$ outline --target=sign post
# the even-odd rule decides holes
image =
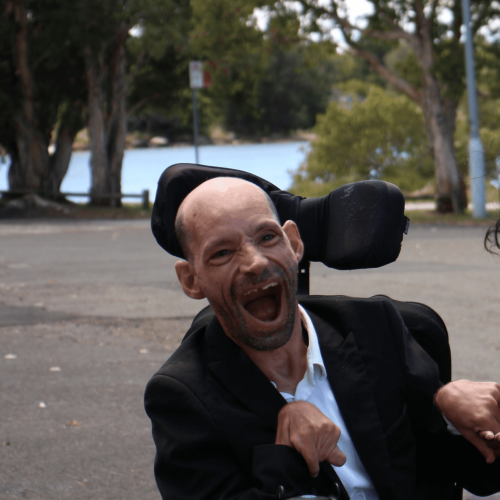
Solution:
[[[197,95],[196,93],[198,88],[203,88],[203,69],[202,71],[203,63],[200,61],[190,61],[189,68],[190,86],[192,90],[193,106],[193,118],[194,134],[195,156],[195,163],[198,164],[199,162],[198,145],[198,124]]]

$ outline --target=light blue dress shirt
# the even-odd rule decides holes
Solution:
[[[315,405],[325,415],[341,429],[341,435],[337,445],[346,456],[347,460],[343,466],[339,467],[332,465],[347,491],[351,500],[380,500],[354,446],[328,380],[326,370],[321,353],[314,325],[303,308],[299,305],[302,322],[308,331],[309,343],[307,354],[307,369],[303,379],[298,384],[294,395],[282,392],[281,394],[288,403],[295,401],[306,401]]]

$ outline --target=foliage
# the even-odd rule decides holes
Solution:
[[[224,122],[224,116],[230,114],[235,128],[244,127],[245,118],[258,115],[256,106],[259,82],[269,61],[269,54],[265,47],[263,33],[256,27],[256,21],[252,16],[254,8],[264,4],[259,0],[192,0],[192,31],[190,43],[191,59],[205,61],[205,69],[211,73],[212,85],[202,94],[202,119],[205,125],[209,122]]]
[[[476,78],[477,77],[480,136],[484,151],[486,178],[494,183],[500,189],[500,148],[500,45],[498,41],[489,41],[478,35],[475,40]],[[467,103],[467,96],[463,95],[458,110],[455,137],[455,144],[457,160],[460,169],[464,177],[468,176],[469,136],[469,127]]]
[[[359,81],[351,81],[341,86],[344,91],[337,100],[330,103],[325,114],[318,117],[318,122],[314,130],[318,137],[312,144],[312,148],[307,160],[307,167],[303,167],[295,174],[293,191],[300,194],[313,192],[317,195],[326,193],[344,183],[371,178],[379,178],[396,184],[404,190],[410,191],[423,187],[433,179],[433,165],[429,154],[422,113],[418,106],[406,97]]]
[[[455,156],[453,136],[458,103],[465,89],[464,74],[464,53],[461,38],[462,13],[460,0],[426,0],[419,2],[408,2],[401,0],[369,0],[373,8],[371,14],[366,16],[365,22],[351,21],[348,14],[349,3],[342,0],[298,0],[295,4],[301,7],[296,12],[301,21],[301,30],[307,36],[332,41],[334,28],[341,32],[345,43],[353,54],[364,58],[391,86],[404,94],[421,107],[435,167],[437,193],[440,210],[451,210],[459,214],[464,208],[464,201],[460,175]],[[486,0],[471,0],[472,32],[474,36],[480,29],[487,30],[491,23],[500,19],[500,4]],[[385,57],[392,51],[392,57]],[[393,52],[399,48],[399,54]]]
[[[13,51],[15,34],[15,24],[9,21],[6,15],[0,15],[0,110],[2,110],[0,114],[0,146],[3,146],[7,151],[11,151],[15,144],[15,137],[14,130],[12,126],[12,118],[20,105],[21,99],[20,91],[17,82]]]
[[[82,57],[78,52],[76,43],[71,34],[71,19],[74,15],[71,6],[62,0],[32,0],[25,3],[29,13],[28,24],[28,53],[30,69],[34,82],[34,100],[38,125],[43,134],[50,140],[53,131],[60,119],[60,115],[69,102],[75,105],[84,105],[86,91],[82,83],[84,74]],[[15,140],[14,136],[13,117],[21,105],[21,89],[18,75],[15,66],[15,56],[16,50],[15,35],[17,28],[11,17],[5,12],[0,18],[0,110],[0,142],[8,151],[12,151]]]
[[[191,93],[188,87],[188,67],[190,56],[189,38],[191,29],[192,9],[189,0],[150,0],[151,6],[142,9],[140,20],[136,26],[138,36],[131,36],[127,41],[127,51],[129,62],[129,76],[128,109],[134,128],[140,129],[151,124],[150,117],[156,116],[160,113],[165,116],[161,121],[168,127],[161,132],[171,134],[170,130],[174,127],[182,130],[183,125],[190,122],[192,116],[191,101]]]
[[[479,101],[480,113],[480,128],[479,132],[484,151],[485,169],[486,179],[493,181],[497,188],[500,188],[500,143],[500,98],[498,99],[485,99]],[[469,125],[466,102],[466,99],[463,99],[459,108],[455,138],[455,144],[457,160],[460,169],[465,179],[468,175],[469,161]]]

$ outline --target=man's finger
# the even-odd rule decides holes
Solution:
[[[339,467],[344,465],[346,461],[346,455],[342,452],[338,446],[335,446],[335,447],[330,453],[326,460],[331,464]]]
[[[316,449],[317,448],[313,445],[304,447],[298,451],[302,454],[307,464],[309,470],[312,477],[317,477],[320,471],[318,455]]]
[[[495,435],[492,431],[483,431],[478,433],[480,438],[484,440],[484,441],[488,447],[489,448],[495,450],[500,449],[500,432]]]
[[[494,451],[488,447],[486,442],[483,437],[478,437],[480,433],[476,434],[467,432],[462,435],[476,447],[486,460],[487,463],[490,464],[494,462],[496,457]],[[482,432],[487,432],[486,430]]]
[[[278,424],[276,437],[275,444],[288,446],[293,447],[290,441],[289,426],[289,420],[287,416],[282,421],[278,420]]]

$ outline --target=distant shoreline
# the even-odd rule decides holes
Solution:
[[[200,137],[199,146],[205,146],[212,145],[216,146],[231,145],[271,144],[298,142],[309,142],[316,139],[316,135],[309,132],[302,132],[304,133],[295,134],[291,136],[283,136],[277,135],[266,137],[257,137],[211,138],[204,136]],[[190,141],[175,141],[171,142],[165,137],[158,136],[152,137],[148,140],[139,140],[128,136],[126,143],[125,150],[140,149],[180,148],[185,147],[194,147],[194,142]],[[75,142],[73,145],[73,152],[90,150],[88,142]]]

